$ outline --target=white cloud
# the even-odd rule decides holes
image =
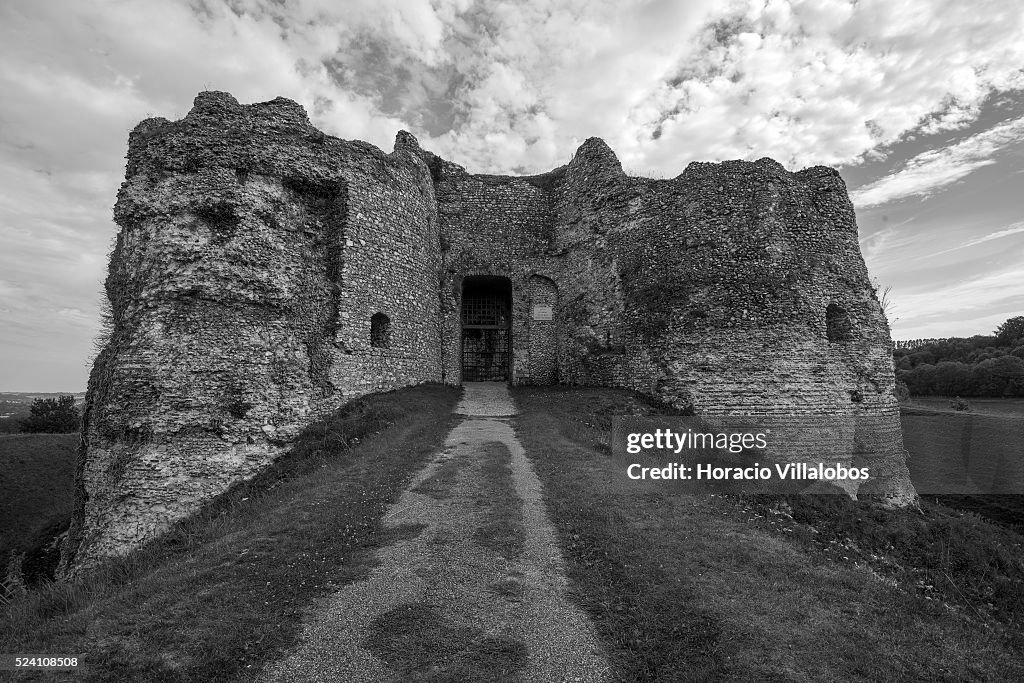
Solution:
[[[991,272],[970,275],[957,280],[939,283],[917,291],[893,291],[893,299],[903,317],[894,326],[894,336],[901,338],[924,338],[934,336],[968,336],[972,334],[985,334],[1010,316],[1007,311],[1024,311],[1024,268],[1017,264]],[[1018,254],[1024,258],[1024,250]]]
[[[389,150],[397,129],[411,129],[425,146],[477,172],[544,171],[566,162],[577,145],[592,134],[605,138],[626,166],[656,175],[677,175],[689,161],[772,156],[789,166],[853,163],[912,133],[954,130],[974,122],[988,93],[1024,87],[1024,15],[1013,0],[891,2],[887,0],[751,0],[679,2],[675,0],[351,0],[342,4],[328,0],[261,0],[87,3],[57,1],[0,4],[0,158],[0,231],[7,242],[0,258],[2,273],[47,310],[91,313],[113,227],[109,214],[122,173],[127,133],[147,116],[182,117],[200,89],[228,90],[244,103],[288,96],[305,106],[315,124],[338,137],[363,139]],[[859,194],[870,201],[932,191],[989,162],[1020,129],[995,129],[947,150],[920,157],[899,174]],[[45,323],[19,305],[5,305],[20,335],[45,334]],[[90,345],[81,333],[71,341],[84,357]]]
[[[876,266],[883,268],[904,263],[908,249],[913,253],[920,241],[920,235],[908,230],[898,230],[902,225],[910,221],[906,221],[889,226],[870,235],[862,235],[860,241],[862,254],[870,268],[873,272]]]
[[[957,251],[988,242],[1017,234],[1024,233],[1024,222],[1016,223],[1005,229],[992,232],[977,238],[969,240],[963,243],[953,247],[929,254],[923,258],[930,259],[936,256]]]
[[[924,152],[908,160],[901,169],[851,193],[852,202],[859,208],[865,208],[912,196],[926,196],[965,177],[977,169],[996,163],[995,155],[1009,146],[1018,143],[1024,134],[1024,117],[1002,123],[984,132],[979,133],[949,147]]]
[[[1017,223],[1006,229],[994,232],[979,238],[970,241],[964,246],[973,246],[985,242],[1024,232],[1024,222],[1020,223]]]
[[[651,94],[653,116],[647,117],[648,130],[662,132],[661,138],[641,145],[649,165],[665,167],[681,148],[696,158],[772,156],[791,166],[851,163],[877,145],[893,142],[937,112],[944,113],[943,123],[930,121],[931,130],[965,125],[992,87],[1006,87],[1020,78],[1020,66],[1024,61],[1024,19],[1010,2],[993,2],[981,7],[942,3],[838,2],[827,3],[750,2],[695,38],[703,50],[687,55],[678,65],[679,76],[669,78]]]

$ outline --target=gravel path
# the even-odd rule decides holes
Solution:
[[[303,640],[298,649],[266,670],[261,680],[373,682],[384,681],[608,681],[607,665],[586,615],[567,600],[562,556],[544,508],[540,484],[509,422],[516,411],[504,383],[468,383],[456,412],[467,418],[452,430],[443,449],[420,473],[384,518],[389,527],[406,526],[420,532],[379,551],[379,565],[366,580],[345,587],[320,606],[306,626]]]

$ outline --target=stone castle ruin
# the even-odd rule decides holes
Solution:
[[[601,139],[587,139],[567,166],[528,177],[474,174],[421,148],[413,136],[400,131],[390,155],[365,142],[336,139],[312,127],[301,105],[283,99],[243,106],[227,93],[202,92],[183,120],[145,119],[130,135],[126,175],[114,211],[120,229],[105,281],[113,325],[90,376],[77,478],[76,506],[62,562],[65,574],[137,546],[239,481],[254,475],[281,454],[304,426],[358,396],[424,382],[508,381],[513,384],[583,384],[634,389],[700,415],[825,415],[873,418],[852,438],[877,464],[867,491],[897,505],[913,500],[902,444],[888,328],[860,253],[854,211],[839,173],[823,166],[790,173],[773,160],[692,163],[673,180],[627,177],[612,150]],[[814,447],[837,452],[850,446],[825,433]]]

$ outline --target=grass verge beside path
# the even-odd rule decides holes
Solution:
[[[443,442],[456,417],[451,414],[459,394],[454,388],[426,385],[354,401],[332,417],[307,429],[291,452],[254,481],[235,488],[201,513],[136,553],[75,585],[48,585],[17,601],[8,613],[0,613],[0,653],[84,653],[91,671],[81,681],[129,681],[248,680],[265,662],[273,660],[301,637],[303,617],[323,596],[366,575],[375,563],[374,551],[410,529],[385,531],[380,524],[384,512]]]
[[[1017,605],[1024,576],[1019,535],[972,517],[939,510],[883,512],[861,503],[826,505],[811,497],[749,499],[708,495],[679,496],[627,481],[607,449],[612,414],[657,414],[657,410],[628,392],[602,389],[522,389],[513,392],[519,407],[518,434],[544,486],[547,505],[564,550],[571,587],[580,605],[591,615],[613,667],[615,680],[646,681],[894,680],[951,681],[1024,680],[1024,644]],[[953,587],[938,595],[917,580],[945,570]],[[974,610],[987,585],[1006,609]],[[956,596],[955,586],[970,584],[972,595]],[[972,563],[964,558],[972,552],[982,560]],[[886,548],[884,557],[872,549]]]

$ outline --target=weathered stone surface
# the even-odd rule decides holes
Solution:
[[[900,434],[888,329],[859,251],[854,213],[842,180],[834,170],[817,167],[791,174],[774,161],[693,163],[671,181],[628,177],[603,140],[587,139],[568,165],[538,177],[475,175],[420,148],[414,137],[401,131],[390,155],[364,142],[335,139],[313,128],[300,105],[284,99],[244,106],[227,93],[203,92],[183,120],[147,119],[131,132],[126,175],[114,212],[120,228],[106,284],[114,325],[90,377],[74,519],[62,562],[67,574],[136,546],[278,457],[305,424],[356,396],[427,381],[461,384],[461,295],[464,278],[479,275],[506,277],[512,283],[512,382],[592,384],[633,388],[702,414],[815,415],[863,417],[860,433],[849,437],[884,470],[871,490],[896,504],[913,501]],[[827,435],[800,448],[848,452],[850,445]],[[388,334],[371,343],[371,317],[386,315]],[[531,314],[550,305],[551,321]]]

